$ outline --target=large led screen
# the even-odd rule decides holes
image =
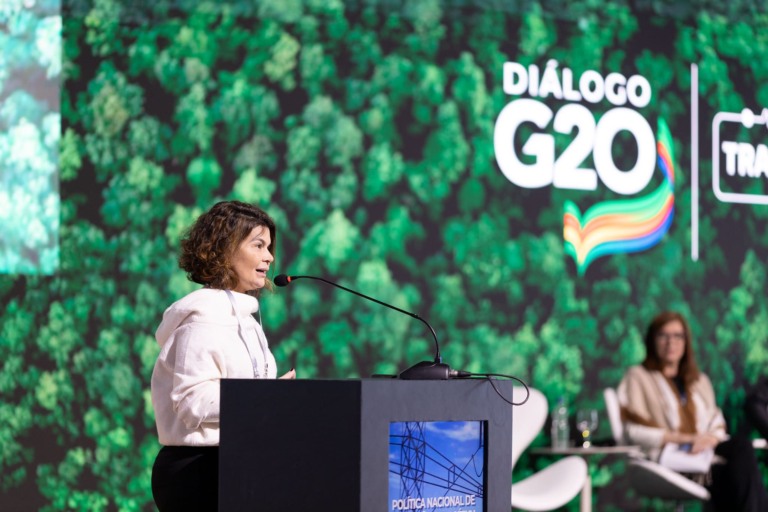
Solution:
[[[57,269],[59,261],[59,232],[60,214],[58,146],[61,132],[60,99],[61,52],[61,21],[59,1],[35,2],[4,0],[0,5],[0,127],[0,274],[51,274]]]

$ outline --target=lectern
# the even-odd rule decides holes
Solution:
[[[261,511],[280,512],[332,511],[337,512],[383,512],[393,510],[411,510],[410,506],[421,505],[427,510],[425,501],[393,502],[389,478],[395,478],[391,454],[393,425],[414,422],[429,431],[431,425],[451,425],[455,422],[479,423],[484,453],[478,456],[484,467],[460,467],[457,463],[448,473],[454,476],[445,480],[447,489],[462,483],[462,474],[471,471],[480,476],[481,509],[474,509],[466,501],[464,509],[491,512],[510,509],[512,407],[501,398],[488,380],[410,381],[391,379],[334,380],[254,380],[226,379],[221,381],[221,402],[219,490],[219,510],[223,512]],[[415,449],[427,463],[450,466],[430,455],[428,442]],[[512,396],[511,381],[493,381],[496,387],[509,400]],[[444,510],[457,510],[462,507],[447,508],[447,497],[431,499]]]

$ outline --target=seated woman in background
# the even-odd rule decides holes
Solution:
[[[725,462],[713,464],[707,474],[687,475],[708,487],[715,510],[732,511],[768,511],[768,493],[764,487],[751,444],[744,438],[728,438],[725,421],[716,401],[710,379],[697,368],[688,324],[682,314],[666,311],[656,316],[649,325],[645,337],[646,357],[642,364],[628,369],[618,389],[627,438],[630,443],[640,445],[651,459],[658,459],[663,447],[668,443],[690,446],[690,452],[695,454],[712,448]]]

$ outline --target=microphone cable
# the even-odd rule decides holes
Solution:
[[[460,371],[456,371],[459,375],[457,378],[471,379],[476,380],[486,380],[490,383],[494,390],[501,399],[512,406],[522,406],[527,402],[530,396],[530,390],[526,382],[516,376],[494,373],[476,373]],[[526,391],[526,397],[520,402],[513,402],[514,398],[511,400],[506,398],[499,390],[494,382],[494,380],[498,380],[498,378],[503,378],[507,380],[513,380],[519,382]]]
[[[459,370],[451,370],[449,380],[459,379],[466,380],[487,380],[501,399],[512,406],[522,406],[527,402],[530,396],[530,389],[526,382],[519,378],[511,375],[495,373],[475,373]],[[499,378],[503,378],[507,380],[513,380],[519,382],[526,391],[526,397],[520,402],[515,402],[506,398],[500,391],[494,382]],[[372,374],[370,378],[382,378],[397,379],[399,376],[392,374]]]

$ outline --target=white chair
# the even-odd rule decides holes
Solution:
[[[570,456],[560,460],[520,481],[512,483],[511,500],[511,508],[532,511],[547,511],[559,508],[571,501],[583,488],[587,479],[587,463],[579,456]],[[526,403],[513,409],[512,454],[512,465],[513,469],[520,456],[542,429],[548,415],[547,399],[540,391],[530,388],[530,397]],[[518,403],[525,399],[526,393],[525,388],[515,387],[513,391],[514,402]]]
[[[628,468],[628,477],[634,489],[640,494],[647,497],[673,500],[677,502],[680,509],[682,501],[694,500],[707,501],[711,498],[708,490],[703,486],[692,481],[678,473],[655,462],[645,459],[634,457],[629,459]],[[614,388],[605,388],[604,395],[606,410],[611,426],[612,435],[617,445],[625,445],[623,422],[621,418],[621,407],[618,395]]]

